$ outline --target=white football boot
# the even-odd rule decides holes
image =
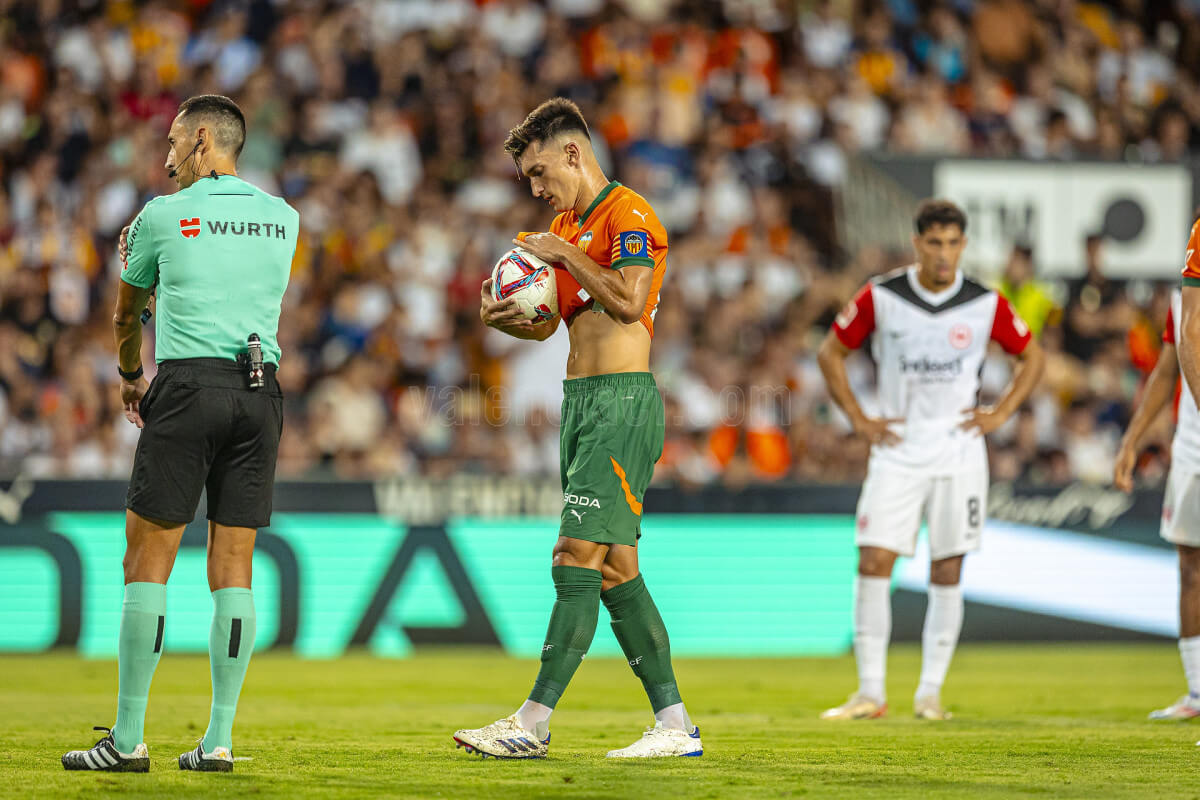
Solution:
[[[943,708],[939,697],[935,696],[927,696],[914,699],[914,715],[919,719],[935,721],[947,721],[953,718],[953,714]]]
[[[1187,694],[1168,707],[1150,712],[1149,719],[1154,720],[1174,720],[1181,721],[1190,719],[1200,716],[1200,697]]]
[[[826,710],[820,714],[820,719],[839,721],[845,720],[872,719],[883,717],[887,711],[887,705],[871,698],[855,693],[843,704]]]
[[[470,754],[477,753],[484,758],[489,757],[514,759],[535,758],[542,758],[547,755],[550,738],[549,732],[544,740],[539,740],[536,734],[521,727],[515,714],[478,729],[462,729],[455,732],[453,737],[457,747],[462,747]]]
[[[656,721],[655,726],[646,730],[641,739],[626,747],[608,752],[607,758],[698,757],[704,755],[698,726],[690,734],[683,730],[675,728],[664,728],[661,721]]]

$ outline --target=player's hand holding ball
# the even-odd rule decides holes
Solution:
[[[515,334],[533,331],[533,322],[525,317],[514,299],[510,298],[499,300],[494,299],[493,288],[493,278],[489,277],[481,283],[481,302],[480,317],[484,324],[502,331]]]
[[[539,258],[551,264],[557,263],[564,264],[570,250],[579,250],[575,246],[555,234],[546,232],[526,235],[523,240],[514,239],[513,243]]]

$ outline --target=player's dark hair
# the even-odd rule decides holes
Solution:
[[[914,226],[917,234],[921,235],[934,225],[946,226],[955,225],[959,227],[961,233],[965,233],[967,228],[967,216],[956,204],[945,200],[929,199],[921,203],[914,218]]]
[[[590,142],[590,133],[586,122],[578,106],[571,100],[561,97],[556,97],[545,101],[528,114],[521,124],[511,129],[504,143],[504,148],[519,166],[519,160],[530,144],[547,141],[567,132],[581,132]]]
[[[212,132],[215,142],[220,149],[231,154],[236,158],[240,155],[246,139],[246,124],[243,112],[234,101],[225,96],[208,94],[193,96],[179,105],[178,112],[193,129],[205,122]]]

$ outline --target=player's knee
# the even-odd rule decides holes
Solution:
[[[871,577],[890,577],[896,556],[894,553],[877,548],[860,548],[858,571],[860,575]]]
[[[173,554],[152,546],[144,541],[137,544],[129,544],[126,549],[122,564],[125,583],[139,582],[166,583],[169,577],[173,563]]]
[[[1192,591],[1200,589],[1200,548],[1185,546],[1179,546],[1179,556],[1181,591]]]
[[[961,556],[945,560],[932,562],[930,570],[930,583],[947,586],[956,585],[960,582],[962,561]]]
[[[631,570],[605,563],[602,568],[602,591],[606,592],[612,589],[635,579],[639,573],[636,568]]]
[[[569,566],[601,570],[607,546],[587,541],[565,537],[560,537],[553,550],[552,561],[553,566]]]
[[[124,582],[127,583],[138,581],[137,570],[137,558],[131,547],[127,547],[122,563]]]

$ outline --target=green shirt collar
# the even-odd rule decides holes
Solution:
[[[619,182],[614,180],[607,184],[605,188],[599,193],[589,206],[582,216],[578,220],[577,225],[581,227],[587,218],[598,205],[605,200],[612,190],[622,185]]]

